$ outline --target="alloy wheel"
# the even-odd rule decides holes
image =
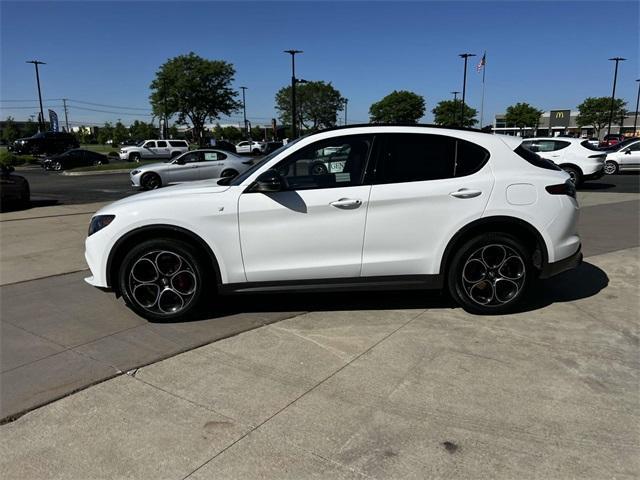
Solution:
[[[519,253],[507,245],[495,243],[481,247],[468,256],[461,271],[461,283],[468,298],[478,305],[485,307],[492,307],[504,305],[515,299],[523,288],[525,282],[526,270],[525,262]]]
[[[157,315],[174,315],[186,309],[193,300],[198,288],[198,283],[195,268],[183,255],[167,250],[154,250],[141,256],[133,263],[128,276],[128,286],[131,297],[142,309]]]
[[[617,167],[615,163],[610,161],[608,162],[606,162],[604,168],[605,173],[611,175],[616,173],[617,171]]]

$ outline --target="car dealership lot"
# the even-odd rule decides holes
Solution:
[[[1,427],[2,470],[8,478],[38,478],[55,473],[65,478],[133,476],[172,478],[220,476],[227,477],[285,476],[285,469],[294,478],[316,475],[328,477],[421,478],[428,476],[483,477],[632,477],[640,468],[633,453],[638,447],[638,211],[637,176],[620,176],[633,187],[592,188],[580,193],[582,235],[586,260],[580,269],[543,282],[534,301],[520,314],[495,317],[472,317],[434,294],[404,293],[244,297],[239,308],[226,300],[220,316],[179,324],[154,324],[141,320],[108,295],[94,290],[81,281],[86,272],[65,273],[82,267],[82,238],[93,206],[53,207],[3,214],[0,225],[2,240],[2,417],[13,415],[110,377],[116,377],[50,404]],[[254,328],[249,331],[122,375],[128,371],[200,345]],[[42,272],[31,259],[55,257],[56,248],[67,249]],[[55,231],[45,246],[37,237],[44,231]],[[23,274],[18,284],[7,273]]]

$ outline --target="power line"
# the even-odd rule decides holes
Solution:
[[[96,103],[73,99],[69,98],[68,101],[82,104],[87,105],[103,107],[110,108],[118,108],[128,110],[136,110],[151,111],[151,108],[134,107],[130,107],[113,105]]]

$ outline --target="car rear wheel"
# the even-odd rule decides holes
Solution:
[[[252,153],[255,155],[258,155],[262,152],[258,149],[253,149]]]
[[[93,161],[93,166],[98,166],[103,164],[102,160],[97,160]]]
[[[616,174],[619,172],[619,167],[617,163],[613,161],[606,161],[604,166],[604,170],[605,174],[611,175]]]
[[[170,158],[173,159],[180,155],[180,152],[175,151],[171,153]]]
[[[510,312],[521,302],[534,276],[534,271],[529,250],[515,237],[501,233],[486,233],[468,241],[458,249],[451,262],[447,275],[447,287],[454,300],[468,312],[478,314],[497,314]]]
[[[60,161],[56,161],[52,163],[51,168],[52,170],[57,171],[61,171],[63,168],[62,164]]]
[[[139,163],[141,158],[139,153],[131,153],[129,156],[129,161]]]
[[[569,174],[571,182],[576,186],[577,186],[581,185],[582,181],[582,177],[581,172],[577,169],[573,167],[567,166],[562,167],[562,168],[565,172]]]
[[[124,258],[118,273],[118,282],[119,288],[127,305],[139,315],[149,320],[172,321],[183,320],[196,312],[206,287],[207,276],[195,249],[188,243],[173,239],[155,239],[143,242],[132,249]]]
[[[239,173],[235,170],[231,169],[227,169],[222,172],[221,175],[222,178],[231,177],[236,177],[238,174]]]
[[[159,188],[163,185],[160,177],[158,174],[151,172],[144,174],[141,179],[141,185],[144,190],[151,190]]]

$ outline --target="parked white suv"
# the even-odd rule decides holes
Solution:
[[[565,137],[551,137],[547,138],[537,138],[527,139],[522,142],[523,146],[542,157],[551,161],[559,166],[569,174],[574,184],[578,186],[583,182],[589,180],[595,180],[601,178],[604,174],[604,161],[606,153],[599,150],[591,145],[588,140]]]
[[[135,146],[122,147],[119,153],[120,160],[138,162],[142,160],[151,159],[168,159],[173,158],[189,150],[189,144],[184,140],[143,140]]]
[[[246,141],[242,141],[235,145],[237,154],[254,154],[258,155],[259,154],[264,153],[265,148],[266,144],[264,142],[252,141],[253,142]]]
[[[94,286],[114,289],[137,314],[149,319],[176,319],[191,315],[205,302],[215,309],[214,294],[283,290],[331,290],[397,288],[446,288],[457,302],[472,313],[503,313],[516,307],[535,278],[545,278],[576,266],[582,259],[580,240],[575,230],[578,211],[574,187],[565,171],[520,146],[519,139],[471,131],[418,126],[385,126],[370,125],[339,128],[303,137],[277,150],[235,178],[195,182],[131,196],[104,207],[92,218],[86,243],[86,259],[93,275],[85,280]],[[316,173],[313,166],[339,151],[346,156],[341,169]]]

